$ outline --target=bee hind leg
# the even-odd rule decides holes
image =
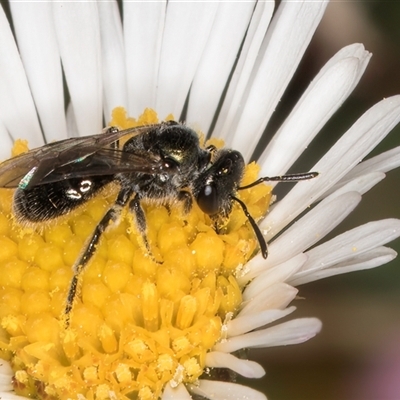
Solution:
[[[103,233],[110,223],[116,222],[121,214],[123,208],[127,203],[132,193],[128,188],[122,188],[120,191],[115,203],[106,213],[96,227],[86,246],[73,267],[73,276],[70,283],[63,317],[65,327],[68,328],[70,323],[71,313],[77,295],[79,280],[80,276],[95,253],[101,237]]]

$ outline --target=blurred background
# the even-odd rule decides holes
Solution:
[[[343,275],[300,286],[299,299],[293,303],[298,309],[294,316],[316,316],[323,322],[322,332],[310,341],[300,345],[258,350],[250,353],[251,358],[262,363],[268,374],[260,381],[251,381],[251,386],[262,391],[272,400],[400,400],[400,257],[390,263],[375,269]],[[309,152],[315,160],[306,159],[294,166],[297,173],[307,169],[370,107],[385,97],[400,93],[400,2],[366,1],[346,1],[331,1],[300,68],[271,122],[269,129],[274,132],[313,78],[322,67],[340,48],[355,42],[362,43],[373,56],[361,81],[351,96],[309,147]],[[400,218],[400,170],[387,173],[387,178],[366,194],[358,207],[344,223],[340,224],[332,236],[372,220],[394,217]],[[400,126],[398,126],[370,156],[400,145]],[[400,239],[388,245],[400,253]]]

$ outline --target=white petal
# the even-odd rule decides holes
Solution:
[[[105,120],[109,121],[112,109],[118,106],[124,106],[127,110],[127,85],[125,73],[125,64],[124,41],[121,20],[117,2],[115,1],[107,1],[105,2],[98,2],[98,6],[100,22],[102,61],[102,70],[104,97],[104,112]]]
[[[0,162],[11,157],[11,151],[13,144],[13,140],[11,136],[9,134],[6,128],[2,122],[0,119],[0,140],[2,145],[0,147]]]
[[[146,2],[124,1],[123,6],[125,50],[128,104],[128,111],[129,115],[136,116],[140,115],[146,107],[150,107],[159,111],[156,107],[156,96],[159,68],[162,40],[164,28],[166,8],[166,1]],[[173,56],[172,52],[169,56]]]
[[[370,58],[371,54],[365,51],[362,45],[356,44],[341,49],[322,69],[309,86],[293,110],[277,133],[276,133],[258,161],[262,166],[260,174],[264,176],[274,176],[285,173],[303,152],[315,136],[351,93],[363,74]]]
[[[309,274],[297,279],[290,280],[290,283],[296,286],[313,281],[336,275],[341,274],[378,267],[393,260],[398,255],[395,251],[389,248],[383,247],[379,247],[355,257],[329,267],[329,268],[313,271]]]
[[[0,375],[0,393],[4,391],[5,392],[12,392],[13,390],[13,386],[11,382],[12,378],[12,376],[3,376],[1,373]],[[0,397],[2,400],[3,398],[4,397]]]
[[[189,390],[195,394],[213,400],[267,400],[266,396],[260,392],[245,386],[233,383],[217,381],[210,381],[201,379],[203,380],[199,380],[198,385],[192,384],[187,385]]]
[[[52,3],[57,36],[62,62],[74,112],[79,135],[89,135],[100,133],[102,126],[102,100],[103,96],[102,81],[101,49],[99,20],[97,4],[93,2],[77,2],[62,1]]]
[[[210,352],[206,354],[205,363],[206,367],[219,368],[228,368],[244,377],[251,378],[260,378],[265,375],[265,372],[261,365],[253,361],[239,359],[231,354],[219,352]]]
[[[371,172],[364,175],[358,176],[351,180],[347,179],[343,180],[336,185],[325,193],[323,195],[324,197],[332,193],[331,198],[332,196],[336,197],[344,193],[351,191],[355,191],[363,195],[378,183],[384,179],[386,175],[382,172]]]
[[[164,400],[191,400],[192,398],[190,394],[188,392],[185,386],[181,383],[177,387],[173,388],[168,384],[166,385],[163,393],[161,399]]]
[[[181,113],[202,54],[208,39],[219,3],[214,2],[169,2],[167,10],[160,60],[160,66],[157,85],[157,92],[156,109],[162,119],[171,113],[178,119]]]
[[[69,136],[74,137],[79,136],[79,134],[76,120],[75,115],[73,108],[73,104],[69,103],[66,114],[67,125],[67,129]]]
[[[237,316],[231,320],[227,322],[226,326],[227,330],[227,336],[232,337],[240,335],[246,333],[280,319],[293,312],[296,308],[293,306],[287,308],[283,310],[275,309],[266,310],[256,313]]]
[[[66,125],[63,82],[60,56],[56,39],[51,2],[10,2],[10,3],[19,50],[24,64],[30,87],[40,119],[42,128],[47,142],[64,139],[67,137],[67,129]]]
[[[190,95],[187,116],[187,121],[190,125],[194,122],[199,123],[203,132],[208,132],[215,113],[221,98],[221,96],[233,67],[236,58],[254,9],[254,1],[248,1],[244,2],[223,2],[219,5],[216,17],[207,43],[203,53],[190,89]]]
[[[349,173],[334,186],[331,190],[332,191],[336,190],[355,178],[374,172],[387,172],[400,166],[400,145],[399,147],[394,148],[360,163],[353,168]]]
[[[25,400],[28,398],[20,396],[19,396],[13,393],[9,392],[4,392],[0,391],[0,398],[3,400]]]
[[[249,159],[260,138],[268,121],[293,75],[323,15],[327,1],[310,2],[304,1],[282,1],[268,30],[265,40],[266,50],[260,54],[255,67],[255,71],[250,86],[242,98],[242,109],[237,110],[237,118],[233,124],[234,128],[232,131],[233,139],[231,147],[241,150],[245,159]],[[251,136],[244,134],[246,132],[251,132]]]
[[[307,260],[307,255],[300,253],[292,258],[286,262],[282,264],[277,265],[267,270],[256,277],[252,282],[248,284],[243,293],[243,299],[245,302],[250,299],[262,292],[267,288],[272,285],[279,282],[283,282],[287,281],[290,277],[298,271]],[[239,284],[241,283],[239,280]]]
[[[256,5],[250,22],[239,58],[232,77],[220,112],[217,121],[215,129],[216,135],[220,138],[224,139],[227,145],[231,144],[232,138],[230,135],[233,122],[237,114],[237,110],[242,107],[241,101],[249,81],[263,41],[267,29],[275,6],[274,2],[262,2],[258,1]]]
[[[337,197],[333,195],[325,199],[314,208],[295,223],[280,236],[269,245],[269,256],[266,261],[259,255],[256,256],[247,263],[244,275],[237,279],[242,286],[252,279],[256,277],[273,266],[281,264],[290,260],[319,241],[349,215],[359,203],[361,199],[360,193],[350,192]]]
[[[312,169],[321,173],[318,177],[311,180],[299,183],[271,211],[261,224],[261,228],[268,231],[267,238],[273,237],[310,205],[337,182],[374,148],[400,120],[400,96],[395,96],[380,102],[367,111],[337,142]]]
[[[277,283],[268,287],[262,292],[242,303],[242,308],[238,315],[238,316],[242,316],[246,315],[251,314],[269,309],[283,309],[294,299],[298,292],[298,290],[289,285],[282,283]]]
[[[274,264],[279,264],[310,247],[322,239],[350,214],[361,201],[361,195],[356,192],[349,192],[336,197],[328,197],[296,222],[276,240],[269,245],[270,253]]]
[[[0,119],[13,139],[24,138],[28,140],[31,148],[40,146],[44,143],[31,93],[17,47],[8,22],[2,7],[0,7],[0,113]]]
[[[303,266],[300,271],[293,276],[293,280],[310,274],[310,272],[328,268],[336,264],[344,262],[391,241],[400,236],[400,220],[392,219],[371,222],[348,231],[314,248],[307,252],[309,259]]]
[[[224,352],[231,353],[240,349],[247,348],[259,348],[286,345],[296,344],[304,342],[315,336],[320,330],[322,326],[321,322],[315,318],[301,318],[282,323],[266,329],[253,332],[231,338],[219,343],[214,346],[214,350]]]
[[[14,375],[14,373],[10,365],[7,361],[0,359],[0,393],[4,391],[11,391],[13,390],[12,379]]]

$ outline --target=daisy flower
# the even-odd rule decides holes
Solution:
[[[392,260],[397,254],[385,245],[400,235],[400,221],[393,219],[369,222],[329,240],[323,240],[358,204],[363,194],[385,177],[385,172],[400,165],[400,147],[362,162],[400,120],[400,96],[383,100],[364,113],[311,170],[320,173],[317,178],[296,184],[286,196],[276,200],[270,193],[275,184],[256,186],[238,193],[269,243],[268,259],[263,258],[243,210],[236,205],[221,231],[216,233],[212,221],[195,206],[187,215],[178,207],[145,206],[152,257],[145,252],[127,212],[116,226],[108,228],[80,281],[80,295],[73,307],[70,327],[61,323],[72,267],[88,236],[116,197],[111,189],[60,221],[34,229],[19,226],[11,217],[12,192],[0,191],[0,354],[5,360],[2,366],[0,393],[3,399],[29,397],[70,399],[189,399],[198,396],[211,399],[266,399],[264,394],[233,382],[226,369],[248,378],[260,378],[265,372],[259,364],[240,357],[240,350],[302,343],[318,333],[322,323],[315,318],[283,319],[296,310],[290,303],[296,298],[298,285],[338,274],[376,267]],[[13,145],[15,154],[26,150],[26,145],[16,139],[27,139],[31,148],[68,137],[90,135],[100,132],[104,125],[116,125],[121,128],[158,122],[155,109],[162,120],[174,117],[201,132],[210,143],[238,149],[248,163],[325,10],[327,2],[282,1],[275,11],[275,2],[124,2],[119,10],[119,2],[9,2],[10,17],[0,7],[0,112],[1,158],[7,158]],[[317,75],[258,159],[259,169],[252,163],[247,168],[241,184],[245,186],[260,177],[285,174],[356,86],[371,57],[361,44],[353,44],[336,53]]]

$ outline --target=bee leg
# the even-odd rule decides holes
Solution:
[[[120,215],[123,208],[127,203],[133,192],[128,188],[122,188],[115,203],[106,213],[96,227],[85,249],[73,267],[73,276],[69,288],[66,304],[64,311],[64,324],[67,329],[70,323],[70,316],[75,300],[78,288],[79,278],[89,262],[95,253],[98,244],[102,234],[111,222],[116,222],[116,221]]]
[[[152,257],[156,261],[152,255],[151,249],[147,237],[146,233],[147,227],[146,219],[144,211],[140,203],[140,196],[136,195],[129,204],[129,208],[132,214],[134,215],[137,228],[142,237],[142,239],[147,251]]]
[[[193,204],[193,200],[191,195],[188,191],[180,190],[182,191],[178,192],[178,201],[182,202],[183,204],[183,210],[185,214],[187,214],[191,211]]]
[[[212,222],[214,230],[217,234],[222,234],[224,226],[225,226],[224,222],[224,218],[223,220],[220,215],[216,215],[214,216],[210,216],[210,218]]]

